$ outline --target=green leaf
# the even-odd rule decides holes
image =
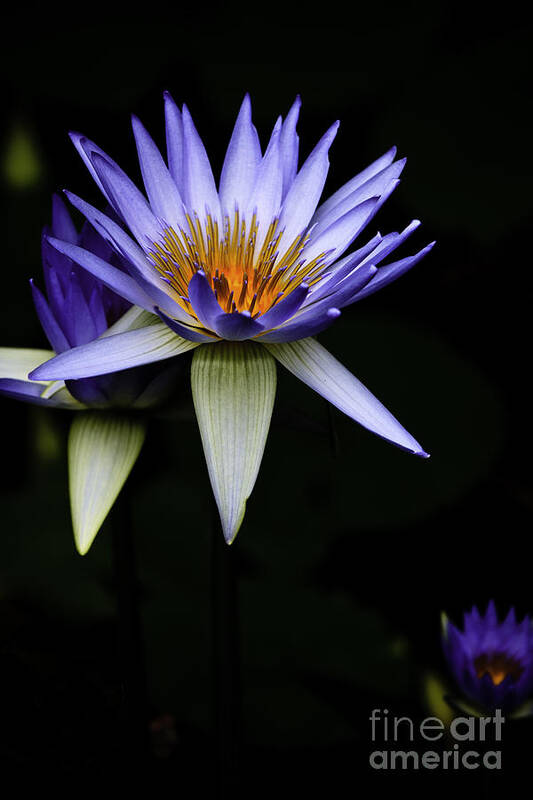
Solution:
[[[145,426],[140,420],[127,416],[94,411],[77,415],[70,428],[68,450],[70,500],[75,541],[78,552],[82,555],[86,554],[126,480],[138,456],[145,438]]]
[[[242,522],[247,499],[251,493],[257,477],[269,428],[276,388],[276,368],[274,359],[263,347],[252,342],[224,342],[201,346],[194,353],[191,372],[193,398],[210,479],[221,519],[224,536],[228,544],[232,543]]]

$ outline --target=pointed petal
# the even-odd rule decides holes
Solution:
[[[133,304],[148,310],[153,308],[154,302],[137,284],[131,276],[104,261],[97,256],[82,248],[50,237],[48,241],[55,249],[67,256],[92,274],[107,286]]]
[[[225,157],[220,180],[220,199],[223,215],[227,214],[232,222],[235,209],[244,209],[254,185],[257,171],[261,158],[261,151],[257,133],[252,123],[250,99],[248,93],[244,99],[239,112]]]
[[[162,322],[156,319],[153,325],[109,336],[104,336],[88,344],[73,348],[53,358],[33,371],[30,376],[32,380],[48,380],[59,379],[66,380],[97,376],[173,357],[194,348],[198,344],[179,337]]]
[[[89,412],[78,415],[71,424],[68,445],[69,479],[70,499],[75,542],[78,551],[82,556],[87,552],[127,478],[140,452],[145,436],[145,425],[137,418],[109,414],[105,412]]]
[[[224,536],[228,544],[233,541],[242,522],[247,499],[252,491],[259,469],[269,428],[276,388],[276,369],[274,360],[265,349],[251,342],[241,343],[222,343],[199,348],[193,358],[191,374],[193,398],[210,479],[221,519]]]
[[[59,195],[54,194],[52,200],[52,222],[51,231],[55,237],[68,241],[74,244],[78,241],[78,233],[69,213],[67,208]]]
[[[94,166],[92,159],[93,154],[98,153],[110,162],[115,163],[106,153],[93,142],[81,134],[76,132],[71,132],[69,135],[78,152],[96,183],[105,197],[114,209],[120,216],[120,211],[107,191]]]
[[[170,173],[176,184],[181,195],[182,194],[183,176],[183,127],[181,114],[175,102],[169,93],[164,92],[166,141],[167,147],[167,160]]]
[[[295,314],[299,310],[309,293],[309,285],[302,283],[290,292],[286,297],[282,299],[272,308],[264,314],[260,316],[258,321],[262,324],[265,330],[273,328],[283,323]]]
[[[162,280],[155,267],[148,259],[146,254],[119,225],[103,213],[72,193],[66,192],[68,199],[86,218],[90,224],[105,241],[117,252],[124,257],[126,266],[130,274],[140,286],[142,290],[147,296],[146,301],[150,307],[154,304],[152,299],[169,313],[184,319],[188,318],[180,307],[167,293],[167,287]],[[85,262],[79,265],[91,271]],[[82,249],[92,251],[88,246]]]
[[[361,290],[354,295],[354,301],[358,301],[384,287],[402,275],[414,266],[426,255],[430,252],[435,244],[434,241],[422,249],[416,254],[384,266],[379,268],[377,273],[373,279]]]
[[[326,253],[325,263],[330,263],[339,258],[370,220],[372,216],[379,198],[374,197],[365,201],[338,219],[321,234],[315,238],[312,234],[308,243],[302,251],[302,256],[309,261],[317,257],[322,253]]]
[[[280,136],[280,150],[283,175],[283,197],[285,197],[291,186],[297,172],[299,142],[299,138],[296,132],[296,127],[301,105],[301,98],[297,96],[283,123]]]
[[[308,304],[297,312],[295,316],[289,321],[280,325],[276,332],[283,332],[283,336],[278,338],[270,337],[264,341],[289,341],[302,338],[306,338],[312,333],[301,334],[301,330],[310,330],[309,326],[314,327],[313,320],[325,319],[326,325],[314,328],[315,332],[322,330],[329,324],[323,315],[329,315],[330,320],[335,319],[338,314],[338,309],[351,302],[354,294],[361,288],[368,284],[377,272],[377,268],[370,264],[360,264],[340,285],[337,290],[324,298]],[[291,333],[290,338],[286,335]]]
[[[255,212],[258,225],[255,249],[255,258],[257,259],[269,227],[273,220],[279,213],[282,195],[283,175],[280,162],[279,141],[281,122],[274,130],[270,143],[257,171],[256,181],[249,199],[245,215],[246,219],[249,223]]]
[[[402,448],[420,456],[427,457],[420,445],[400,424],[386,408],[338,361],[321,345],[314,339],[309,338],[288,343],[264,345],[289,371],[346,414],[371,431]]]
[[[371,197],[381,197],[399,177],[406,163],[406,158],[395,162],[367,181],[348,195],[329,210],[325,212],[319,208],[311,223],[316,224],[315,233],[318,234],[327,228],[337,219],[365,200]]]
[[[338,121],[328,129],[309,156],[296,176],[283,202],[280,218],[279,229],[283,231],[280,249],[280,255],[288,249],[296,237],[301,235],[307,227],[314,213],[324,187],[329,168],[328,151],[336,135],[339,125]]]
[[[207,212],[221,225],[220,203],[212,171],[204,145],[195,127],[191,115],[184,104],[182,113],[184,140],[183,178],[183,199],[190,215],[194,218],[194,212],[204,221]]]
[[[306,338],[317,334],[328,328],[341,314],[339,309],[333,306],[323,310],[320,314],[309,316],[303,315],[301,319],[297,317],[287,325],[283,325],[257,337],[257,341],[273,343],[290,342]]]
[[[156,217],[143,194],[125,173],[116,165],[96,152],[91,159],[95,169],[108,195],[112,198],[113,204],[143,249],[146,249],[161,238],[163,226]]]
[[[64,333],[53,314],[45,297],[31,279],[30,284],[34,303],[38,318],[49,342],[56,353],[59,353],[71,347]]]
[[[155,143],[139,119],[133,114],[132,123],[143,180],[151,207],[155,214],[176,230],[180,227],[187,230],[187,222],[180,193]]]
[[[326,214],[345,198],[361,186],[372,177],[390,165],[394,160],[397,148],[393,147],[383,155],[361,172],[351,179],[325,201],[317,211],[317,216]]]
[[[331,294],[335,291],[340,282],[345,278],[365,260],[365,259],[375,264],[373,256],[377,251],[378,247],[382,240],[381,236],[378,232],[367,244],[335,263],[329,266],[323,278],[314,285],[312,291],[304,304],[304,307]]]
[[[97,338],[99,334],[96,327],[95,322],[82,290],[80,282],[76,273],[72,271],[70,278],[69,289],[67,293],[67,307],[70,312],[67,316],[66,325],[71,345],[74,346],[85,344]]]
[[[219,304],[211,287],[208,282],[204,272],[200,270],[193,275],[189,282],[187,290],[189,299],[192,307],[202,325],[209,330],[215,331],[215,320],[219,317],[223,310]]]

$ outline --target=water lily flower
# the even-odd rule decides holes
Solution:
[[[140,452],[145,436],[145,424],[142,415],[127,413],[125,409],[137,411],[154,405],[167,394],[176,370],[176,364],[164,371],[157,367],[148,366],[77,380],[36,381],[28,379],[28,373],[57,354],[66,353],[101,336],[108,336],[146,324],[146,312],[123,299],[50,245],[47,240],[49,233],[107,260],[121,270],[121,259],[87,222],[78,233],[62,200],[54,195],[51,232],[45,229],[42,244],[42,256],[46,295],[31,280],[31,286],[36,312],[53,350],[14,348],[0,348],[0,393],[33,404],[82,412],[76,415],[71,425],[68,444],[70,496],[75,542],[80,554],[86,553],[120,491]]]
[[[269,427],[276,385],[275,359],[338,408],[374,433],[417,455],[427,455],[418,443],[368,390],[312,337],[339,317],[340,309],[373,293],[407,271],[431,250],[433,242],[413,255],[389,262],[386,258],[411,235],[420,223],[413,220],[402,232],[375,235],[348,255],[344,255],[397,185],[406,160],[396,160],[394,147],[318,205],[329,168],[328,153],[339,124],[332,125],[298,170],[298,136],[295,130],[301,104],[298,97],[284,120],[278,118],[264,153],[252,120],[249,96],[243,100],[224,160],[218,188],[205,149],[186,106],[180,111],[167,92],[165,96],[167,163],[139,119],[133,116],[133,128],[146,197],[108,154],[83,135],[71,133],[72,141],[110,206],[130,234],[111,217],[68,191],[68,198],[126,263],[127,274],[94,252],[59,237],[49,238],[52,246],[75,261],[124,298],[157,316],[142,329],[123,333],[62,353],[32,373],[33,379],[53,379],[59,375],[79,379],[168,357],[168,332],[172,332],[184,351],[194,349],[191,378],[194,402],[209,473],[226,540],[231,544],[241,524],[247,499],[255,483]]]
[[[512,607],[504,620],[499,622],[494,602],[490,601],[483,617],[475,606],[470,612],[464,614],[464,631],[460,630],[444,616],[442,641],[445,655],[455,680],[466,697],[482,709],[493,710],[497,708],[510,713],[521,707],[533,692],[533,625],[529,616],[525,616],[521,622],[517,622],[515,611]]]

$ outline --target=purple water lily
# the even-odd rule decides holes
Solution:
[[[67,353],[94,340],[146,324],[146,313],[109,289],[96,278],[50,245],[47,238],[51,234],[107,260],[119,271],[124,262],[87,222],[79,234],[62,200],[54,195],[51,231],[44,229],[42,247],[45,294],[31,281],[35,309],[52,350],[13,348],[0,348],[0,393],[27,402],[49,407],[66,408],[80,412],[72,423],[69,436],[69,479],[75,541],[80,554],[87,551],[139,454],[145,435],[144,423],[139,415],[125,414],[126,409],[144,409],[158,403],[168,395],[179,366],[175,361],[164,369],[157,364],[74,380],[60,378],[51,382],[29,380],[28,373],[57,354]]]
[[[112,159],[84,135],[72,134],[73,142],[120,223],[68,191],[68,198],[124,261],[125,271],[117,268],[110,260],[62,237],[49,238],[52,246],[71,258],[127,300],[156,315],[155,324],[95,342],[61,354],[32,373],[33,379],[51,379],[60,374],[76,380],[166,358],[171,344],[164,331],[174,333],[173,348],[195,349],[192,372],[193,396],[209,471],[227,541],[233,541],[257,474],[268,428],[275,389],[274,359],[363,426],[408,451],[426,456],[419,444],[363,385],[311,337],[329,326],[341,314],[340,309],[375,292],[411,268],[431,249],[433,242],[414,254],[391,262],[388,257],[419,227],[416,219],[401,232],[377,234],[348,255],[344,255],[398,184],[406,160],[396,160],[394,147],[319,205],[329,167],[328,152],[337,132],[338,122],[331,126],[298,170],[298,136],[295,130],[301,104],[298,98],[284,120],[279,118],[263,153],[252,120],[249,96],[244,99],[230,140],[217,188],[206,152],[186,106],[180,111],[168,93],[165,97],[167,164],[141,122],[133,116],[133,128],[146,197]]]
[[[517,622],[515,611],[512,607],[504,620],[499,622],[494,602],[488,604],[485,616],[481,616],[475,605],[470,612],[464,614],[464,631],[459,630],[445,616],[443,630],[443,647],[446,658],[456,681],[465,696],[483,709],[492,710],[497,708],[509,713],[523,705],[533,692],[533,625],[529,616],[525,616],[521,622]]]

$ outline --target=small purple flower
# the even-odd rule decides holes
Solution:
[[[446,658],[457,683],[464,695],[483,709],[492,710],[498,708],[509,713],[521,706],[533,692],[533,626],[529,616],[525,616],[521,622],[517,622],[514,607],[510,610],[503,622],[499,622],[494,601],[489,602],[485,616],[481,616],[475,605],[470,612],[464,614],[464,631],[461,631],[444,616],[443,633],[443,647]]]

